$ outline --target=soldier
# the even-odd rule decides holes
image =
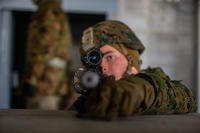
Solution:
[[[85,97],[84,101],[80,102],[82,106],[77,108],[80,116],[84,116],[111,120],[122,116],[130,116],[138,114],[170,114],[194,112],[196,109],[196,104],[192,92],[184,85],[180,81],[172,80],[165,73],[161,68],[149,68],[144,70],[140,70],[141,63],[140,56],[143,52],[145,48],[141,42],[136,36],[135,34],[128,26],[121,22],[112,20],[108,20],[99,23],[87,29],[83,32],[82,41],[80,48],[80,52],[82,57],[86,55],[88,51],[94,48],[101,49],[99,50],[103,53],[103,57],[100,64],[101,71],[106,78],[106,79],[97,90],[93,90]],[[81,99],[79,98],[75,103],[76,103]]]
[[[26,93],[27,101],[26,108],[34,108],[55,110],[61,108],[66,108],[61,106],[62,102],[66,101],[66,97],[70,91],[68,82],[70,81],[68,75],[70,71],[69,67],[70,61],[70,57],[69,50],[71,46],[71,34],[69,24],[65,14],[62,9],[60,0],[32,0],[38,6],[38,10],[33,14],[31,22],[29,26],[27,42],[27,57],[26,70],[24,76],[23,83],[23,87],[22,87],[25,92],[29,92],[27,95]]]

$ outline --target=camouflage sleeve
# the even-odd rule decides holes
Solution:
[[[179,81],[170,80],[168,76],[163,73],[159,69],[158,72],[150,72],[140,73],[135,76],[127,76],[117,81],[111,80],[107,80],[102,86],[102,87],[97,90],[92,91],[88,96],[82,99],[82,109],[84,108],[84,111],[82,110],[82,115],[89,117],[101,118],[105,118],[110,120],[120,116],[131,116],[137,114],[143,115],[146,114],[166,114],[181,113],[196,112],[196,103],[192,93],[190,89],[189,89]]]
[[[142,113],[144,114],[163,114],[182,113],[195,112],[196,110],[196,103],[193,95],[191,90],[181,83],[181,81],[171,80],[160,68],[156,68],[152,69],[150,68],[144,72],[137,75],[139,77],[145,79],[154,86],[155,94],[156,95],[153,103],[152,106],[147,109]]]
[[[119,116],[130,116],[134,114],[139,113],[148,108],[151,106],[155,98],[153,86],[150,83],[143,79],[138,77],[132,76],[128,76],[124,78],[119,80],[120,81],[109,80],[104,83],[101,88],[90,93],[86,99],[84,100],[86,100],[84,104],[85,109],[83,114],[87,116],[90,116],[100,118],[113,119]]]
[[[174,95],[171,95],[171,97],[173,96],[175,102],[176,100],[175,110],[174,108],[176,114],[177,113],[182,113],[195,112],[197,108],[196,102],[194,97],[192,91],[189,89],[179,81],[174,81],[176,80],[172,81],[172,91]]]
[[[146,80],[142,78],[135,76],[131,75],[133,76],[128,76],[123,79],[118,81],[117,86],[123,88],[124,88],[124,90],[128,89],[132,90],[133,93],[130,93],[131,97],[133,97],[134,102],[135,100],[135,104],[131,107],[133,108],[132,114],[135,114],[143,112],[150,107],[153,103],[155,98],[155,94],[154,87]],[[139,102],[138,105],[136,103],[138,102]],[[142,97],[139,97],[140,96]]]

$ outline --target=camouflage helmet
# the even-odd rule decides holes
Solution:
[[[134,32],[125,24],[119,21],[113,20],[106,20],[86,29],[87,30],[84,30],[81,43],[80,51],[81,55],[85,55],[87,51],[93,48],[99,48],[104,45],[107,44],[122,44],[126,47],[130,49],[137,50],[139,53],[140,54],[144,51],[145,47],[144,46],[141,42],[136,36]]]

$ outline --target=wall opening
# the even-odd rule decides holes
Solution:
[[[29,11],[12,11],[13,28],[12,35],[13,39],[12,44],[11,72],[11,81],[12,81],[10,90],[11,100],[10,107],[13,108],[25,108],[25,97],[19,97],[18,94],[22,92],[17,91],[20,86],[20,81],[23,77],[24,72],[25,68],[26,58],[26,48],[27,36],[28,26],[31,20],[31,15],[32,17],[33,12]],[[105,20],[107,16],[106,15],[105,13],[100,13],[96,14],[92,13],[76,13],[70,12],[66,14],[69,20],[70,28],[71,26],[72,40],[72,45],[71,54],[70,52],[72,59],[72,68],[76,69],[77,68],[81,65],[80,58],[80,56],[76,54],[79,53],[79,45],[81,37],[83,30],[89,26],[96,24],[98,22]],[[25,92],[28,93],[32,93],[30,92]],[[30,90],[26,90],[24,91],[28,91]]]

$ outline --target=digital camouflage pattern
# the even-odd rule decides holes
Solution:
[[[98,90],[93,90],[85,97],[80,98],[81,105],[77,106],[80,116],[85,117],[91,117],[103,119],[112,120],[118,117],[125,116],[131,116],[141,114],[139,115],[154,114],[174,114],[194,112],[196,111],[196,103],[193,96],[191,91],[187,88],[179,81],[172,80],[159,68],[149,68],[142,71],[136,75],[127,75],[119,80],[115,82],[114,78],[109,79],[110,77],[106,80]]]
[[[161,68],[149,68],[144,70],[139,71],[139,73],[135,75],[130,74],[126,72],[121,79],[116,81],[111,77],[107,77],[99,88],[90,92],[87,96],[83,96],[79,98],[76,103],[80,116],[100,118],[111,120],[120,116],[131,116],[137,114],[164,114],[181,113],[196,112],[196,103],[194,99],[193,95],[190,89],[189,89],[179,81],[172,80],[163,72]],[[80,47],[81,56],[84,56],[87,52],[89,50],[93,48],[99,48],[106,44],[113,46],[115,48],[127,58],[129,64],[135,67],[140,66],[139,61],[139,55],[135,53],[137,49],[140,55],[144,51],[144,47],[142,44],[132,31],[124,24],[118,21],[107,20],[99,23],[94,26],[89,28],[84,31],[82,39],[82,43]],[[137,63],[130,63],[133,59]],[[126,53],[130,55],[132,60],[130,58]],[[127,66],[127,71],[130,69]]]
[[[84,56],[90,49],[95,48],[99,48],[106,44],[108,44],[115,48],[120,52],[123,53],[128,60],[129,64],[128,66],[128,70],[130,70],[133,65],[137,70],[140,70],[141,61],[139,57],[142,52],[143,52],[145,48],[141,42],[136,36],[134,32],[125,24],[119,21],[113,20],[106,20],[84,30],[81,43],[80,50],[81,55]]]
[[[84,103],[82,102],[83,106],[84,104],[84,109],[80,108],[78,108],[81,115],[82,116],[87,116],[96,118],[100,118],[110,120],[112,120],[118,117],[123,116],[131,116],[137,113],[142,111],[144,106],[147,108],[151,106],[155,97],[154,93],[154,89],[152,85],[147,81],[141,78],[131,75],[123,77],[119,80],[115,81],[114,78],[110,77],[107,78],[100,88],[89,93],[87,97],[85,97],[85,101]]]
[[[144,51],[145,48],[144,47],[140,40],[136,37],[135,33],[126,25],[123,23],[119,21],[111,20],[106,20],[86,29],[83,33],[82,39],[82,43],[80,49],[81,54],[83,55],[90,49],[94,47],[98,48],[106,44],[122,44],[129,48],[134,50],[138,50],[140,54]]]
[[[51,99],[55,96],[57,100],[63,96],[67,95],[69,91],[69,85],[68,83],[69,79],[68,75],[69,71],[69,66],[70,60],[69,51],[71,44],[71,36],[69,24],[65,14],[62,9],[60,0],[33,0],[38,7],[38,10],[33,14],[31,22],[29,26],[28,32],[27,47],[27,60],[25,76],[24,80],[24,84],[25,84],[32,88],[34,93],[32,97],[28,101],[28,107],[32,108],[55,109],[60,108],[57,101],[52,107],[47,107],[44,103],[44,107],[40,107],[40,103],[44,97],[53,97],[49,99]]]
[[[140,73],[136,75],[136,76],[144,79],[151,83],[154,87],[156,98],[155,96],[154,102],[151,107],[144,110],[143,113],[144,114],[163,114],[182,113],[195,112],[197,107],[196,108],[196,103],[194,99],[193,95],[190,89],[189,89],[179,81],[175,80],[171,80],[163,71],[161,68],[149,68],[145,70],[144,70]]]

